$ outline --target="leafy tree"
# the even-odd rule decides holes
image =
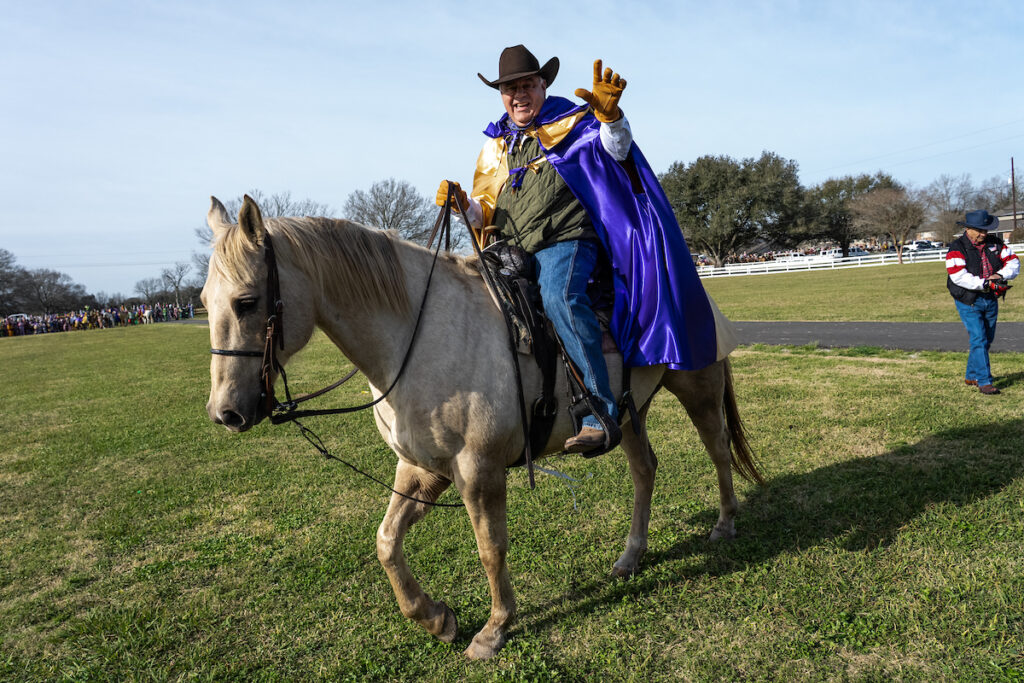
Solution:
[[[67,274],[48,269],[36,269],[29,271],[25,271],[23,281],[19,284],[23,288],[27,312],[50,314],[79,308],[83,305],[95,303],[95,299],[87,294],[83,286],[73,282]]]
[[[834,241],[840,245],[843,257],[848,256],[850,242],[864,235],[854,220],[851,205],[853,200],[874,190],[882,188],[898,188],[899,184],[890,175],[880,172],[875,175],[846,176],[835,179],[829,179],[807,191],[805,205],[806,237]]]
[[[879,188],[856,198],[852,203],[853,214],[858,229],[871,233],[887,235],[896,246],[899,262],[902,263],[903,247],[905,240],[919,229],[925,220],[926,214],[925,202],[919,192],[901,188]]]
[[[20,311],[24,306],[19,285],[23,282],[25,274],[24,269],[18,266],[14,256],[11,252],[0,248],[0,318]]]
[[[792,234],[801,217],[803,190],[799,183],[796,162],[784,159],[771,152],[764,152],[759,159],[748,158],[738,161],[726,156],[703,156],[688,166],[677,161],[659,178],[687,240],[709,256],[717,266],[723,265],[727,257],[761,238],[789,242],[793,240]]]
[[[426,245],[437,215],[438,210],[433,201],[421,196],[410,183],[389,178],[372,184],[368,191],[356,190],[349,195],[346,201],[344,212],[345,217],[356,222],[386,230],[393,230],[402,238]],[[452,251],[458,250],[466,240],[466,231],[452,231]]]

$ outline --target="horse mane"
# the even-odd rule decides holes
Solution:
[[[396,238],[388,232],[371,228],[343,219],[306,217],[264,219],[264,225],[273,239],[278,262],[300,269],[325,296],[347,299],[367,309],[383,306],[400,312],[408,309],[409,305],[402,268],[395,249]],[[263,260],[255,257],[260,251],[236,224],[218,225],[210,267],[220,276],[237,285],[251,286],[258,282],[262,272]]]

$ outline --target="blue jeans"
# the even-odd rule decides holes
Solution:
[[[617,419],[617,408],[610,386],[607,368],[602,352],[601,330],[586,289],[598,259],[598,244],[591,240],[571,240],[556,243],[535,253],[541,297],[546,314],[563,343],[570,358],[582,373],[585,386],[597,399],[603,409],[613,420]],[[597,418],[588,414],[583,420],[583,425],[603,429]]]
[[[968,305],[954,299],[957,310],[968,332],[970,346],[967,364],[965,379],[978,381],[979,386],[991,385],[993,380],[990,367],[989,350],[995,335],[998,312],[998,300],[978,297],[973,305]]]

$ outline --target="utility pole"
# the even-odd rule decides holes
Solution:
[[[1015,182],[1014,159],[1015,158],[1011,157],[1011,189],[1013,201],[1013,211],[1014,233],[1017,229],[1017,219],[1016,196]]]

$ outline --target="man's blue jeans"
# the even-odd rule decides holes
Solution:
[[[542,300],[545,312],[563,343],[569,356],[582,373],[585,385],[601,403],[604,410],[613,420],[617,419],[617,408],[610,387],[607,368],[601,349],[601,330],[586,289],[597,262],[599,245],[591,240],[571,240],[556,243],[535,253]],[[603,429],[596,416],[588,415],[583,420],[583,425]]]
[[[972,306],[954,299],[957,310],[968,332],[970,346],[967,364],[965,379],[977,381],[979,386],[991,385],[993,380],[990,367],[989,350],[995,335],[998,312],[998,300],[979,297]]]

